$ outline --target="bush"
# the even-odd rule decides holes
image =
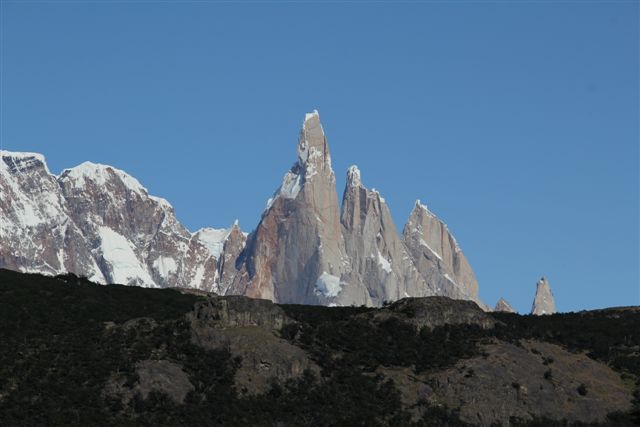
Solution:
[[[578,394],[582,396],[586,396],[587,394],[587,390],[586,385],[582,383],[577,389]]]

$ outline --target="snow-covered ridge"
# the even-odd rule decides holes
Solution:
[[[230,229],[205,229],[192,234],[179,223],[169,202],[162,198],[149,195],[148,191],[138,180],[122,170],[107,165],[85,162],[73,168],[65,169],[57,176],[48,171],[44,155],[36,153],[2,151],[0,162],[0,249],[1,267],[47,274],[58,274],[70,271],[98,282],[155,287],[173,286],[197,288],[215,292],[221,284],[222,267],[218,260],[223,256],[225,242],[236,228],[240,231],[237,222]],[[247,233],[233,234],[234,248],[236,239],[246,239]]]
[[[0,150],[0,155],[3,159],[6,158],[10,158],[18,160],[35,159],[45,164],[45,159],[43,155],[39,153],[31,152],[17,152],[5,150]]]
[[[63,181],[67,182],[76,188],[85,188],[88,180],[98,186],[104,186],[114,178],[118,179],[125,187],[142,197],[147,197],[157,203],[164,209],[173,210],[172,205],[164,198],[151,195],[146,187],[143,186],[137,179],[120,169],[107,165],[86,161],[76,167],[65,169],[56,177],[59,181]]]
[[[119,169],[106,165],[87,161],[73,168],[63,170],[57,179],[65,180],[72,179],[75,185],[81,187],[86,185],[86,180],[92,181],[98,185],[104,185],[115,176],[121,180],[129,189],[145,196],[149,195],[148,190],[140,184],[138,180],[125,172]]]
[[[208,228],[203,228],[194,233],[194,236],[207,247],[209,251],[214,258],[218,259],[223,251],[225,242],[229,236],[233,228],[222,229],[218,229],[207,227]]]
[[[32,166],[34,162],[40,162],[48,173],[50,173],[43,154],[31,152],[16,152],[5,150],[0,150],[0,156],[3,160],[0,165],[0,169],[8,168],[10,164],[18,170],[26,169]]]

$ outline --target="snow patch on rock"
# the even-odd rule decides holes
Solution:
[[[199,230],[194,234],[200,242],[204,244],[212,255],[218,260],[224,248],[224,244],[232,229],[216,229],[207,227]]]
[[[344,283],[341,282],[339,277],[330,274],[324,271],[321,276],[317,280],[315,286],[317,291],[324,295],[326,297],[336,297],[341,291]]]
[[[126,284],[136,284],[148,287],[155,287],[156,285],[145,268],[140,263],[135,253],[135,247],[130,241],[120,234],[108,227],[104,226],[99,226],[98,233],[101,241],[100,250],[105,261],[111,266],[112,278],[115,283]]]
[[[391,264],[386,258],[382,256],[382,254],[378,250],[377,255],[378,265],[388,274],[392,272]]]
[[[361,177],[361,173],[357,165],[353,165],[348,168],[347,173],[347,181],[349,186],[352,187],[358,187],[362,186]]]
[[[177,271],[177,264],[174,258],[161,256],[154,260],[153,265],[155,269],[162,277],[166,278]]]
[[[420,238],[420,245],[425,247],[426,248],[434,255],[440,260],[442,260],[442,258],[436,251],[431,248],[423,238]]]

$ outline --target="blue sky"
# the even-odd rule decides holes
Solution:
[[[305,112],[318,108],[328,137],[341,196],[348,165],[359,164],[365,185],[382,191],[400,231],[418,197],[450,226],[475,270],[483,299],[491,305],[502,295],[520,311],[529,311],[538,277],[548,276],[560,310],[568,311],[617,305],[640,304],[639,251],[639,7],[637,2],[517,2],[332,3],[256,2],[240,4],[205,2],[2,2],[2,148],[43,153],[54,173],[87,160],[113,165],[137,177],[152,193],[168,199],[187,228],[229,225],[236,217],[247,231],[256,225],[267,200],[294,161],[298,131]]]

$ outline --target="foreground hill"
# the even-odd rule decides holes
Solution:
[[[640,309],[625,308],[543,316],[483,312],[475,303],[442,297],[406,298],[381,308],[284,305],[238,296],[219,297],[199,291],[97,285],[71,275],[52,277],[0,270],[0,426],[102,425],[296,425],[436,426],[493,425],[638,425],[640,404],[637,397],[640,374]]]

